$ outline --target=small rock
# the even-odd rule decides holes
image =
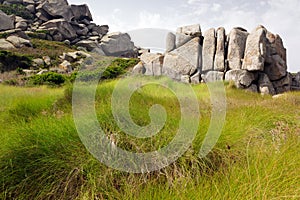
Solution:
[[[7,50],[11,49],[15,49],[15,46],[11,43],[4,39],[0,39],[0,49],[4,49]]]
[[[9,36],[6,40],[13,44],[16,48],[21,48],[25,46],[30,47],[32,47],[32,45],[30,41],[16,36]]]
[[[224,75],[224,73],[222,72],[212,71],[207,72],[206,74],[204,74],[201,76],[205,83],[215,82],[219,81],[223,81]]]
[[[145,74],[146,70],[146,68],[145,68],[143,63],[141,62],[140,62],[133,68],[132,73],[136,75],[143,74]]]

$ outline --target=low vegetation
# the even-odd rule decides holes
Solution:
[[[14,15],[22,17],[24,19],[30,20],[34,20],[34,16],[25,6],[18,4],[10,4],[12,5],[4,4],[0,4],[0,10],[1,10],[8,15]]]
[[[227,87],[227,114],[226,123],[219,141],[210,154],[204,159],[198,158],[198,152],[209,125],[211,105],[208,90],[205,85],[192,86],[198,97],[201,113],[200,126],[193,144],[181,158],[169,166],[159,171],[141,174],[131,174],[115,170],[107,167],[90,155],[79,139],[72,117],[71,107],[72,87],[68,86],[50,89],[45,87],[22,88],[0,85],[0,182],[0,199],[300,199],[300,193],[300,115],[299,111],[300,101],[300,93],[289,93],[275,99],[270,97],[238,90],[231,87]],[[152,151],[168,144],[176,133],[180,116],[180,110],[177,99],[172,92],[157,85],[150,85],[139,89],[132,97],[130,103],[130,112],[133,119],[137,124],[144,125],[149,123],[148,109],[155,104],[161,104],[166,110],[168,117],[164,128],[158,135],[151,138],[141,139],[130,137],[119,129],[111,113],[111,96],[118,79],[102,81],[97,88],[96,103],[97,116],[100,124],[107,135],[115,137],[117,145],[124,149],[133,151],[144,152]]]

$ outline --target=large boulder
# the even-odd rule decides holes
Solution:
[[[36,10],[44,16],[42,17],[48,18],[48,20],[60,18],[64,18],[67,21],[71,21],[72,17],[73,19],[73,14],[71,8],[71,6],[69,6],[67,0],[44,0],[37,6]]]
[[[225,70],[225,40],[226,42],[225,30],[222,26],[221,28],[217,29],[217,42],[215,58],[214,65],[214,70],[217,71],[224,72]]]
[[[83,5],[71,5],[71,9],[74,16],[74,19],[80,21],[87,19],[89,21],[93,21],[93,19],[90,11],[88,6],[85,4]]]
[[[174,50],[176,47],[176,35],[170,32],[167,34],[166,43],[166,52],[170,52]]]
[[[146,54],[142,54],[140,58],[146,71],[145,72],[144,74],[150,76],[161,76],[162,74],[162,70],[163,66],[164,56],[160,54],[148,53],[144,53]]]
[[[212,71],[214,66],[214,59],[216,50],[216,46],[215,29],[213,28],[208,30],[204,33],[203,49],[202,56],[202,72],[203,74],[209,71]]]
[[[195,74],[199,69],[199,60],[201,48],[200,43],[200,38],[196,37],[184,45],[177,49],[169,53],[166,53],[163,66],[163,74],[166,75],[171,78],[181,81],[184,75],[185,76],[191,76]]]
[[[286,76],[287,72],[287,66],[285,61],[278,55],[272,55],[271,57],[272,61],[271,64],[266,64],[265,67],[265,72],[269,77],[271,81],[279,80],[280,79],[285,76]]]
[[[231,70],[227,72],[226,72],[225,76],[225,80],[228,81],[233,81],[237,87],[238,88],[248,88],[253,83],[256,78],[255,74],[252,73],[245,70]]]
[[[21,48],[25,46],[30,47],[32,47],[32,45],[30,41],[22,38],[21,37],[13,36],[9,36],[6,40],[13,44],[16,48]]]
[[[11,49],[15,49],[14,45],[9,42],[8,41],[4,39],[0,39],[0,49],[4,49],[7,50]]]
[[[260,26],[255,29],[255,30],[251,32],[247,39],[246,47],[245,52],[245,57],[243,62],[242,69],[244,69],[250,71],[264,71],[265,64],[265,60],[267,53],[266,41],[267,43],[266,36],[267,31],[264,27]]]
[[[267,75],[268,74],[260,73],[259,75],[258,84],[258,88],[260,93],[264,95],[275,95],[276,93],[272,83]]]
[[[268,42],[267,45],[267,53],[265,61],[265,72],[269,77],[271,81],[275,81],[280,79],[286,76],[287,75],[287,71],[286,50],[280,37],[280,36],[272,34],[273,33],[268,32],[267,35]]]
[[[187,26],[179,27],[176,32],[176,48],[178,48],[184,45],[192,39],[196,37],[200,37],[202,34],[201,32],[201,28],[199,24],[194,24],[196,25],[191,25]]]
[[[201,35],[201,28],[199,24],[194,24],[196,25],[192,25],[180,27],[177,29],[177,33],[179,33],[190,36],[194,38],[195,37],[200,37]]]
[[[122,56],[128,54],[133,54],[135,49],[134,44],[131,40],[131,37],[126,33],[122,33],[118,32],[116,33],[112,33],[104,36],[101,40],[101,46],[106,55],[111,56]]]
[[[75,46],[82,47],[88,51],[97,53],[101,55],[106,55],[103,51],[101,47],[98,42],[89,40],[82,40],[75,44],[77,45]]]
[[[228,61],[228,65],[229,69],[234,70],[238,70],[242,68],[242,61],[244,58],[244,54],[246,45],[246,41],[249,34],[247,31],[241,28],[235,28],[230,32],[229,36],[228,47],[228,53],[227,57]]]
[[[58,33],[62,36],[61,40],[57,40],[59,41],[68,40],[73,40],[77,38],[77,36],[76,32],[69,22],[68,22],[64,19],[53,19],[55,20],[51,20],[41,25],[40,29],[55,31],[52,34],[52,36],[56,35]]]
[[[14,29],[14,20],[3,12],[3,11],[0,10],[0,31],[11,30],[9,29]]]
[[[220,81],[223,81],[224,76],[224,72],[213,71],[209,71],[208,73],[202,75],[202,79],[203,79],[205,83]]]

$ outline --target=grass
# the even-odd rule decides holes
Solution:
[[[33,88],[20,88],[0,85],[0,199],[184,199],[300,199],[300,110],[300,93],[288,93],[276,100],[271,97],[247,92],[228,87],[226,91],[227,97],[227,116],[225,126],[220,139],[211,153],[204,159],[198,158],[198,152],[209,125],[211,106],[208,90],[205,85],[192,86],[197,95],[201,112],[200,124],[196,138],[187,152],[173,164],[159,171],[140,174],[133,174],[122,172],[106,167],[89,154],[79,139],[72,117],[71,106],[71,88],[56,88],[50,89],[45,87]],[[158,135],[145,139],[138,139],[127,135],[120,130],[111,113],[111,94],[118,80],[106,80],[97,87],[96,106],[98,121],[108,136],[113,136],[118,147],[135,152],[146,152],[155,150],[168,144],[174,136],[180,119],[180,111],[178,107],[178,101],[174,94],[166,89],[152,85],[141,88],[131,97],[130,106],[130,113],[135,123],[146,126],[150,121],[148,113],[150,107],[155,104],[162,104],[168,115],[165,126]]]

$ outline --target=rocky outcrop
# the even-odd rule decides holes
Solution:
[[[249,91],[272,95],[298,89],[300,90],[300,74],[292,75],[287,72],[286,50],[280,37],[271,33],[264,26],[259,26],[249,33],[244,29],[239,27],[233,29],[227,36],[224,28],[212,29],[206,30],[202,38],[200,25],[190,25],[192,26],[181,27],[177,29],[176,35],[169,33],[167,37],[167,46],[165,55],[157,55],[144,52],[141,58],[149,56],[155,58],[150,66],[151,69],[160,69],[161,59],[163,59],[162,71],[164,75],[179,81],[197,84],[201,82],[226,81],[231,81],[239,88]],[[135,73],[139,73],[153,76],[161,74],[152,72],[148,66],[139,64],[135,69]],[[159,66],[158,64],[156,57],[160,57]]]

